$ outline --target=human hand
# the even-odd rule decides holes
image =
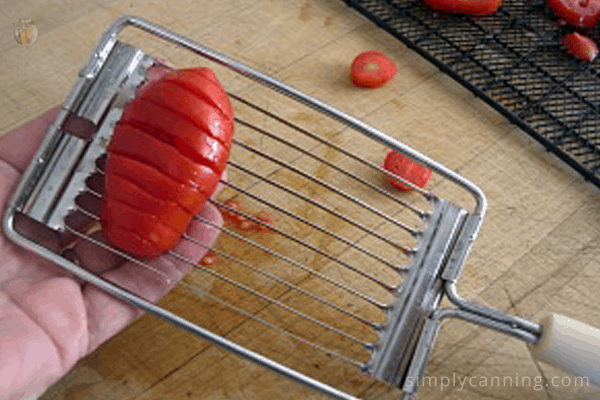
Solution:
[[[125,327],[135,318],[142,314],[141,310],[113,297],[90,284],[77,281],[72,275],[51,262],[16,245],[0,234],[0,349],[0,398],[10,400],[34,399],[63,376],[82,358]],[[147,264],[165,275],[160,275],[86,241],[80,241],[73,249],[83,267],[153,303],[165,295],[189,271],[190,265],[166,254]],[[0,211],[3,218],[7,203],[14,192],[22,174],[42,142],[48,125],[55,120],[59,108],[54,108],[38,119],[0,138]],[[221,215],[216,207],[207,202],[199,216],[212,223],[212,226],[193,219],[188,228],[187,234],[206,246],[201,246],[184,240],[173,250],[195,263],[199,261],[216,240],[223,222]],[[36,235],[36,239],[52,250],[59,251],[60,241],[56,233],[25,218],[15,220],[19,230]],[[91,237],[104,243],[101,233],[97,232]]]

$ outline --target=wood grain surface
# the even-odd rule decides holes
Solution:
[[[406,47],[337,0],[288,1],[284,0],[172,0],[94,0],[86,3],[74,0],[0,0],[0,71],[0,135],[10,131],[62,102],[102,31],[124,12],[144,17],[277,78],[364,121],[465,176],[482,188],[489,202],[488,214],[457,288],[463,297],[536,321],[553,311],[598,327],[600,312],[594,296],[600,286],[600,197],[598,191],[478,99]],[[154,317],[145,315],[84,359],[59,382],[47,390],[40,400],[267,399],[320,399],[324,396],[232,355]],[[443,325],[426,371],[438,383],[420,388],[420,399],[600,399],[597,388],[576,386],[573,378],[547,365],[534,362],[522,342],[479,327],[451,320]],[[352,368],[340,367],[315,350],[271,338],[252,322],[205,304],[203,314],[193,316],[216,331],[253,349],[262,349],[279,359],[369,400],[399,399],[399,392],[373,383]],[[310,111],[299,111],[226,68],[215,66],[215,71],[227,89],[241,94],[294,122],[317,131],[338,144],[363,151],[375,162],[382,159],[385,149],[348,138],[336,122],[315,118]],[[359,90],[351,86],[347,69],[358,52],[374,49],[384,52],[398,65],[398,75],[388,86],[375,90]],[[125,30],[121,39],[167,59],[177,66],[203,65],[199,58],[140,32]],[[37,21],[38,36],[33,45],[19,46],[12,36],[13,23],[25,17]],[[183,287],[177,287],[160,304],[189,315],[192,301]],[[436,191],[453,195],[444,179],[438,176],[430,183]],[[489,381],[493,376],[514,378],[514,383],[499,386]],[[312,283],[301,273],[287,277],[301,285]],[[323,266],[321,271],[336,272],[307,254],[305,262]],[[336,245],[319,239],[323,247],[334,254]],[[274,285],[269,291],[274,297],[284,292]],[[457,378],[474,378],[462,387]],[[244,107],[236,105],[236,115],[245,115]],[[318,217],[309,209],[303,215],[310,219]],[[201,279],[191,274],[185,282],[192,283]],[[309,328],[289,322],[299,332]],[[267,318],[284,318],[263,310]],[[224,297],[236,294],[214,289]],[[235,134],[244,137],[243,128]],[[356,216],[350,207],[344,211]],[[199,285],[213,284],[205,279]],[[336,205],[327,197],[323,202]],[[334,229],[325,218],[323,224]]]

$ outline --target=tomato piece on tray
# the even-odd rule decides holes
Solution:
[[[502,3],[502,0],[424,0],[424,3],[436,10],[452,13],[478,15],[491,15],[497,12]]]
[[[391,81],[397,71],[396,65],[385,55],[378,51],[371,50],[361,53],[355,58],[351,66],[351,76],[353,85],[357,87],[370,88],[377,88],[382,86]]]
[[[548,7],[561,19],[572,26],[581,28],[592,27],[596,24],[600,16],[600,0],[547,0]]]
[[[562,44],[568,53],[580,60],[588,62],[592,62],[598,54],[598,48],[595,42],[591,39],[578,33],[566,34],[562,39]]]
[[[400,153],[390,149],[386,155],[383,166],[387,171],[391,172],[400,177],[405,179],[418,187],[425,187],[431,178],[432,174],[431,170],[423,166]],[[412,187],[398,180],[388,176],[390,183],[401,191],[409,191],[413,189]]]

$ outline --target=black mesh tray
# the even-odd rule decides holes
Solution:
[[[597,61],[591,64],[580,62],[564,52],[559,41],[563,34],[570,32],[572,28],[560,25],[557,18],[546,8],[544,0],[505,0],[501,8],[495,15],[487,17],[439,14],[418,0],[343,0],[349,5],[400,40],[485,101],[579,172],[587,180],[600,187],[600,77]],[[597,27],[586,34],[600,44],[600,31]]]

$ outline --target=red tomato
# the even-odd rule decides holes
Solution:
[[[490,15],[496,13],[502,3],[502,0],[424,0],[425,4],[436,10],[453,13],[480,15]]]
[[[222,208],[222,214],[224,218],[228,220],[232,220],[239,216],[233,211],[240,211],[244,210],[240,203],[236,200],[232,199],[229,199],[224,202],[224,206]]]
[[[547,0],[548,7],[553,10],[556,15],[561,19],[573,26],[582,28],[589,27],[593,27],[597,22],[600,15],[600,0]]]
[[[384,168],[398,176],[405,179],[418,187],[425,187],[433,174],[430,170],[407,157],[393,150],[389,150],[386,155],[384,162]],[[389,181],[398,189],[404,191],[411,191],[413,188],[391,177],[388,177]]]
[[[354,60],[351,66],[351,77],[354,86],[366,88],[375,88],[383,86],[393,78],[397,71],[396,65],[385,55],[377,51],[367,51],[358,55]]]
[[[587,62],[591,62],[595,59],[598,54],[598,48],[595,42],[591,39],[585,36],[578,33],[573,33],[563,36],[562,43],[568,53],[572,55],[576,58]]]
[[[193,215],[197,214],[215,190],[226,165],[233,133],[233,114],[227,94],[220,85],[212,71],[206,68],[194,68],[165,74],[153,82],[149,82],[125,108],[107,150],[104,190],[101,214],[101,223],[104,237],[113,246],[140,257],[155,257],[171,249],[179,242]]]
[[[219,262],[219,258],[214,252],[210,251],[208,251],[204,257],[200,260],[199,264],[204,266],[209,265],[213,265]]]
[[[235,225],[238,229],[245,230],[250,230],[253,228],[249,225],[253,223],[248,220],[245,216],[238,214],[234,211],[243,212],[245,208],[238,200],[230,199],[224,202],[224,206],[228,207],[229,209],[223,207],[222,214],[225,220],[229,223]]]

